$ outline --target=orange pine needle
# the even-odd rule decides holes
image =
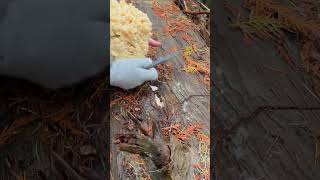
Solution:
[[[176,53],[177,49],[176,47],[171,47],[170,50],[170,52],[174,53],[175,51]]]
[[[188,43],[189,44],[191,44],[193,41],[192,37],[187,33],[186,32],[182,32],[180,35],[182,39]]]

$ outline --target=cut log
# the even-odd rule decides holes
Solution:
[[[209,129],[210,125],[209,118],[209,88],[203,81],[204,76],[199,73],[191,74],[183,71],[186,62],[185,61],[181,54],[171,60],[173,67],[173,71],[170,76],[170,80],[163,82],[151,82],[151,85],[159,87],[159,90],[154,92],[148,87],[148,95],[143,97],[139,108],[143,120],[148,121],[151,119],[155,121],[162,128],[165,121],[169,127],[172,124],[179,123],[184,127],[194,123],[202,123],[203,127],[202,131],[209,136]],[[148,14],[148,15],[151,20],[155,37],[154,38],[162,42],[162,47],[157,50],[157,57],[171,52],[173,47],[177,49],[183,49],[190,45],[178,35],[173,37],[164,33],[162,30],[166,22],[155,15],[152,6],[152,1],[136,1],[135,4],[139,9]],[[120,152],[117,146],[113,144],[111,147],[112,158],[111,165],[112,165],[111,170],[112,178],[117,179],[124,179],[128,178],[125,174],[125,169],[122,167],[126,154]],[[121,129],[125,119],[113,115],[111,118],[111,137],[115,137]],[[204,47],[208,48],[205,41],[201,36],[199,32],[188,30],[198,48]],[[198,148],[199,144],[198,140],[195,138],[192,138],[186,143],[190,144],[190,151],[196,152]],[[200,162],[200,156],[195,152],[187,166],[189,168],[192,163]],[[164,104],[164,108],[157,106],[155,99],[156,94]],[[193,178],[193,173],[191,170],[184,168],[188,172],[181,177],[186,177]],[[174,2],[168,0],[162,1],[159,0],[158,3]],[[185,17],[185,15],[180,11],[178,16]],[[183,147],[180,154],[191,154],[182,151]],[[112,111],[118,111],[115,107]],[[206,60],[210,60],[208,55]]]

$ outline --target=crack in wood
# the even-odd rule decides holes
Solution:
[[[304,111],[320,110],[320,106],[318,107],[306,107],[288,106],[261,106],[257,108],[251,113],[249,115],[240,117],[230,128],[225,128],[223,131],[223,137],[225,137],[229,135],[234,134],[239,127],[244,124],[252,120],[259,115],[264,112],[269,111],[289,110]]]

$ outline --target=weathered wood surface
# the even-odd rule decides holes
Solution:
[[[211,160],[214,165],[214,173],[217,180],[233,180],[237,179],[246,180],[250,179],[281,180],[287,179],[296,180],[306,179],[311,180],[320,179],[320,171],[319,164],[315,164],[316,139],[319,135],[320,125],[320,111],[299,111],[295,110],[265,111],[240,126],[229,139],[221,139],[223,128],[228,128],[241,117],[246,116],[261,106],[320,107],[319,98],[314,95],[303,80],[303,75],[301,71],[292,68],[277,55],[272,43],[264,41],[255,42],[252,46],[246,46],[243,42],[239,31],[228,27],[228,13],[223,5],[223,1],[214,1],[213,34],[213,79],[214,106],[212,114],[213,121],[212,126],[215,130],[215,157]],[[301,64],[297,47],[292,43],[288,43],[290,53],[296,63]],[[239,5],[243,0],[231,1]]]
[[[171,79],[166,82],[152,82],[152,84],[159,87],[159,92],[153,92],[150,90],[151,95],[143,99],[142,112],[144,119],[154,119],[158,122],[165,117],[169,113],[174,115],[168,120],[174,123],[180,122],[183,125],[187,126],[188,124],[197,122],[204,123],[204,132],[209,133],[210,122],[209,121],[209,89],[203,82],[203,76],[199,74],[188,74],[182,70],[185,64],[182,54],[170,61],[174,64],[174,68]],[[177,47],[178,50],[188,45],[184,40],[166,35],[162,32],[162,27],[165,22],[154,15],[151,5],[151,1],[138,1],[136,4],[139,9],[148,14],[150,19],[153,24],[153,29],[158,40],[162,42],[162,47],[158,49],[157,55],[169,53],[171,47]],[[113,144],[111,148],[112,158],[111,166],[112,179],[126,179],[121,166],[123,155],[124,154],[119,152],[117,147]],[[111,138],[120,131],[119,130],[125,121],[118,120],[113,115],[111,118]],[[197,32],[191,32],[193,38],[197,43],[199,48],[207,45]],[[154,101],[155,93],[162,99],[165,104],[163,109],[159,109],[154,106]],[[193,147],[197,148],[197,142],[191,142]],[[204,95],[202,96],[191,96],[193,95]],[[194,160],[196,160],[200,157],[195,157]],[[159,3],[168,1],[158,1]]]

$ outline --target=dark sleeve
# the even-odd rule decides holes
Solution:
[[[109,13],[110,15],[109,9],[110,11],[110,2],[107,0],[80,0],[83,1],[84,1],[88,3],[86,7],[87,7],[89,16],[89,20],[92,21],[103,21],[108,23],[110,22]],[[79,0],[77,1],[79,2],[81,1]]]
[[[11,76],[18,78],[23,78],[42,85],[49,88],[58,88],[73,84],[96,74],[107,69],[108,57],[107,37],[109,37],[109,25],[105,22],[96,20],[94,21],[89,21],[87,9],[85,6],[76,10],[73,1],[55,1],[47,0],[21,1],[17,0],[17,3],[12,3],[7,12],[6,16],[1,23],[0,28],[0,55],[2,59],[0,62],[0,75]]]

